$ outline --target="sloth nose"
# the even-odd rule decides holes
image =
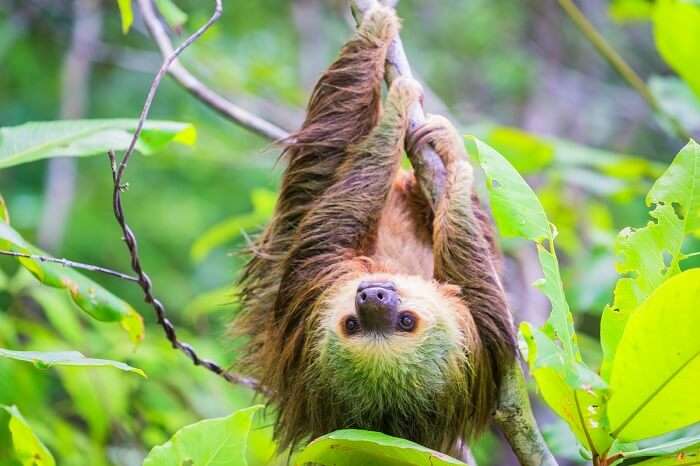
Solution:
[[[355,303],[356,310],[363,330],[384,333],[392,330],[395,325],[398,309],[399,300],[395,285],[391,282],[363,281],[358,286]]]

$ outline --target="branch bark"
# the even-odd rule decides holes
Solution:
[[[234,123],[253,132],[273,142],[278,142],[286,139],[290,134],[283,129],[236,105],[207,87],[181,64],[177,60],[173,60],[169,67],[168,72],[178,84],[203,103]],[[167,60],[175,51],[169,37],[155,11],[152,0],[137,0],[145,23],[152,37],[156,43],[164,59]]]

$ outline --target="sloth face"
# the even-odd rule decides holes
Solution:
[[[367,274],[342,284],[332,291],[329,297],[319,339],[319,375],[323,384],[330,387],[340,402],[347,403],[350,416],[366,418],[367,411],[388,409],[397,404],[430,405],[447,385],[457,379],[464,380],[467,364],[468,326],[464,322],[471,322],[465,305],[458,299],[456,287],[436,283],[417,276],[390,274]]]

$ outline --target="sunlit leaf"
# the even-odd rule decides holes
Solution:
[[[9,429],[11,433],[15,456],[23,466],[55,466],[55,460],[50,452],[35,434],[16,406],[0,406],[2,408],[10,414]]]
[[[75,351],[42,352],[36,351],[16,351],[0,348],[0,357],[8,358],[32,363],[39,368],[49,368],[55,366],[76,366],[99,367],[112,367],[124,371],[133,372],[145,377],[144,373],[141,369],[135,368],[121,362],[109,360],[88,358],[79,352]]]
[[[700,327],[700,313],[697,308],[700,301],[700,269],[692,269],[684,272],[666,281],[630,316],[615,355],[610,378],[611,395],[608,405],[608,414],[612,432],[623,441],[634,441],[660,435],[700,421],[700,398],[697,393],[700,382],[700,339],[697,334]]]
[[[117,0],[118,7],[120,12],[121,19],[122,31],[125,35],[129,30],[133,22],[133,13],[132,9],[131,0]]]
[[[700,51],[700,5],[690,1],[674,0],[657,0],[653,14],[654,36],[658,51],[664,59],[688,84],[700,97],[700,62],[697,58]]]
[[[259,405],[238,411],[227,417],[202,421],[185,427],[178,431],[167,443],[153,448],[144,461],[143,466],[170,466],[174,465],[183,466],[205,466],[209,465],[226,466],[246,466],[248,441],[255,414],[263,407]]]
[[[31,122],[17,126],[0,128],[0,168],[21,164],[43,159],[61,156],[69,156],[76,157],[96,155],[105,155],[108,150],[124,150],[128,147],[137,124],[136,120],[119,119],[103,120],[68,120],[45,122]],[[136,149],[145,154],[150,154],[159,150],[171,141],[192,145],[197,137],[193,126],[185,123],[153,120],[145,123],[143,132],[137,142]]]
[[[92,317],[100,321],[119,322],[129,335],[132,341],[139,342],[143,338],[144,332],[143,319],[129,304],[114,295],[95,282],[89,279],[72,269],[56,264],[44,262],[37,259],[19,258],[19,262],[27,269],[42,283],[48,286],[67,290],[72,300],[84,311]],[[0,223],[0,249],[45,256],[42,251],[26,242],[18,233],[5,223]]]
[[[621,231],[616,243],[616,250],[620,259],[617,265],[618,272],[623,275],[616,284],[613,303],[604,310],[601,325],[601,342],[605,353],[601,372],[605,379],[609,377],[612,360],[630,314],[663,282],[680,271],[679,262],[684,258],[682,247],[686,236],[700,227],[700,146],[692,141],[681,150],[667,170],[654,184],[646,199],[647,205],[655,207],[650,213],[652,220],[644,227],[636,230],[628,228]]]
[[[349,429],[334,432],[323,436],[311,442],[294,460],[295,465],[299,466],[309,463],[313,463],[331,466],[378,465],[389,466],[434,466],[461,465],[465,464],[447,455],[427,448],[410,441],[390,436],[377,432]]]
[[[651,18],[653,11],[653,2],[648,0],[613,0],[609,6],[609,12],[612,18],[617,22],[638,21],[645,21]]]

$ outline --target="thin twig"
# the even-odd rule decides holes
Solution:
[[[77,262],[63,258],[62,259],[39,255],[22,253],[13,251],[0,250],[0,255],[37,260],[41,262],[60,264],[66,267],[102,273],[125,280],[134,282],[138,282],[138,278],[109,269],[103,267]]]
[[[127,150],[118,164],[113,150],[108,153],[114,185],[113,190],[113,212],[122,232],[131,260],[131,266],[138,278],[138,282],[143,291],[146,302],[152,305],[158,322],[172,346],[186,354],[195,365],[201,366],[225,379],[229,382],[242,385],[264,393],[264,389],[254,380],[241,375],[229,372],[214,362],[201,358],[189,344],[178,340],[175,328],[167,317],[164,305],[154,296],[152,281],[142,266],[136,237],[126,220],[121,196],[126,186],[121,182],[129,159],[133,153],[137,141],[149,112],[161,80],[177,57],[191,44],[212,26],[220,18],[223,9],[221,0],[216,0],[215,10],[210,19],[167,56],[152,83],[139,118],[136,130],[133,135]]]
[[[175,59],[167,70],[173,79],[193,96],[231,121],[273,142],[284,140],[290,135],[283,129],[236,105],[207,87]],[[151,35],[165,59],[173,54],[173,46],[165,30],[154,9],[152,0],[138,0],[143,19]]]
[[[683,140],[690,140],[690,135],[678,120],[672,115],[666,112],[643,80],[611,45],[607,41],[572,0],[558,0],[561,7],[588,40],[600,54],[613,68],[643,99],[651,109],[655,113],[667,120],[676,136]]]

